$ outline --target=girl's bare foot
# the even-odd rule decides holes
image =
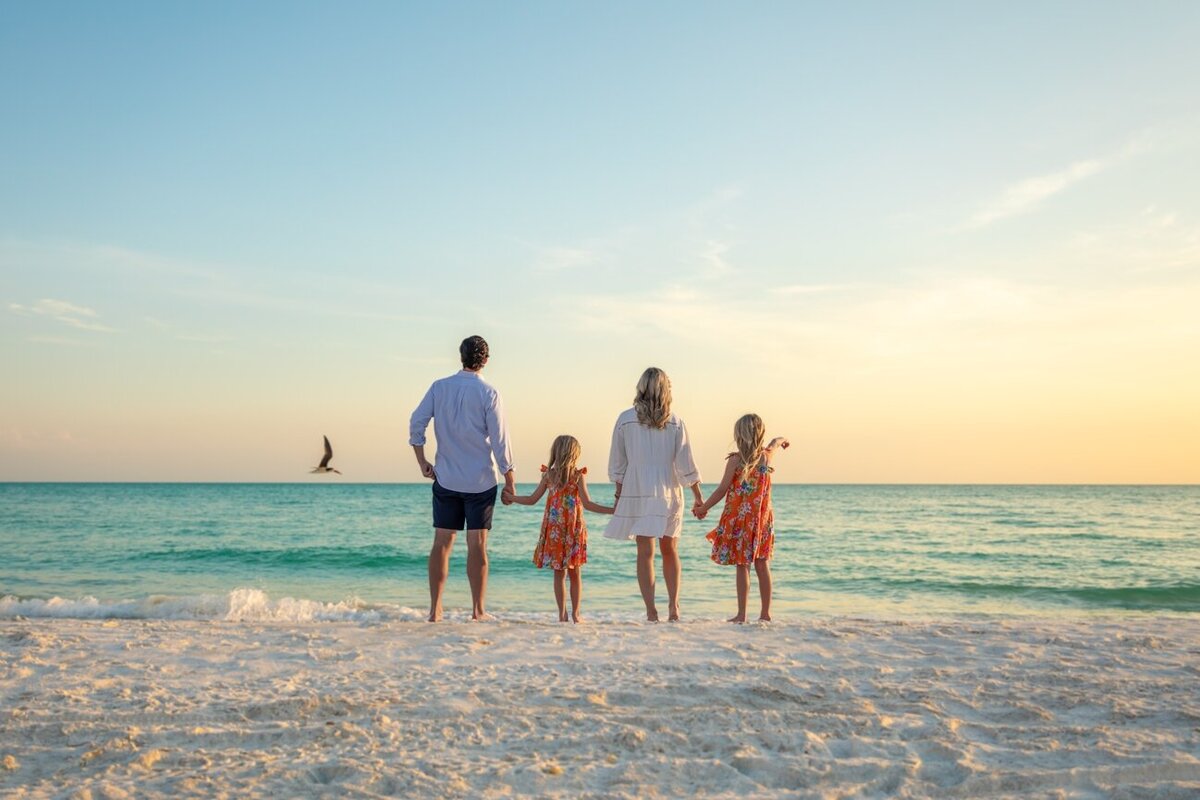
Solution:
[[[443,613],[442,608],[439,606],[431,610],[430,614],[427,621],[432,623],[441,621]]]
[[[575,624],[580,624],[584,622],[584,619],[578,615],[574,615],[571,621]]]
[[[677,606],[669,610],[668,621],[672,622],[676,622],[680,621],[680,612]]]
[[[564,613],[560,613],[558,620],[561,623],[565,623],[569,621],[568,616]]]
[[[728,619],[727,622],[732,623],[736,623],[740,624],[745,623],[746,619],[744,614],[739,614],[741,615],[736,615]]]

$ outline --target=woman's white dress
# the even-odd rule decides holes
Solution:
[[[655,429],[638,422],[635,409],[631,408],[619,415],[614,429],[610,453],[608,473],[611,480],[622,484],[621,494],[604,535],[609,538],[626,539],[636,536],[663,537],[678,537],[681,532],[684,511],[683,488],[699,481],[700,474],[695,464],[685,424],[672,413],[664,429]]]

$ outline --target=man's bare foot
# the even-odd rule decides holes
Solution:
[[[768,614],[761,614],[757,621],[762,622],[768,622],[772,621],[772,617]]]
[[[732,617],[727,620],[727,622],[732,623],[736,623],[740,624],[745,623],[746,619],[745,614],[740,614]]]

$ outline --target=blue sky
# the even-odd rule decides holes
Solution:
[[[533,469],[555,432],[578,432],[593,463],[601,464],[609,427],[647,363],[665,367],[715,477],[736,415],[753,408],[808,449],[779,470],[789,480],[1199,480],[1196,371],[1179,368],[1200,343],[1192,312],[1200,298],[1200,109],[1195,88],[1200,9],[1195,3],[859,4],[171,4],[5,3],[0,38],[0,364],[18,379],[4,390],[0,479],[292,479],[313,434],[330,433],[364,480],[414,480],[403,423],[428,381],[453,369],[456,341],[479,332],[494,343],[489,375],[507,396],[520,458]]]

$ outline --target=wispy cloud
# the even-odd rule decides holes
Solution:
[[[1165,211],[1151,205],[1135,218],[1076,233],[1063,256],[1063,263],[1076,264],[1093,275],[1103,269],[1134,280],[1168,281],[1185,279],[1188,275],[1200,272],[1200,224],[1173,211]]]
[[[98,332],[112,333],[112,328],[95,321],[99,315],[95,310],[66,301],[54,299],[42,299],[30,306],[13,303],[9,305],[10,309],[18,314],[43,316],[51,318],[61,323],[77,329]]]
[[[535,269],[547,272],[555,272],[577,268],[594,263],[598,257],[596,249],[584,246],[571,247],[561,246],[535,246]]]
[[[1029,213],[1048,199],[1065,191],[1075,185],[1151,148],[1152,137],[1148,134],[1137,137],[1119,150],[1102,157],[1077,161],[1064,168],[1045,174],[1023,179],[1005,188],[1000,194],[972,216],[965,227],[969,229],[981,228],[1004,219]]]
[[[971,218],[968,228],[981,228],[1003,219],[1027,213],[1052,196],[1065,190],[1074,184],[1100,172],[1110,163],[1100,159],[1093,159],[1077,162],[1062,170],[1048,174],[1025,179],[1006,188],[1003,193]]]
[[[0,428],[0,445],[6,445],[18,448],[35,447],[47,445],[70,445],[76,443],[76,437],[71,431],[64,429],[50,431],[23,427],[12,426],[5,428]]]
[[[855,291],[839,292],[843,285],[797,285],[747,297],[725,293],[713,285],[665,286],[637,297],[593,294],[572,301],[572,323],[586,332],[621,333],[631,339],[700,347],[732,363],[748,363],[769,371],[800,362],[829,375],[889,373],[909,368],[937,372],[949,364],[991,365],[998,371],[1032,371],[1049,376],[1063,363],[1111,358],[1113,346],[1148,359],[1175,350],[1200,335],[1200,324],[1192,320],[1200,292],[1200,275],[1169,285],[1140,286],[1111,283],[1081,289],[1072,282],[1010,279],[955,271],[951,274],[931,274],[911,285],[854,285]],[[797,312],[795,298],[828,292],[830,300]],[[730,331],[761,331],[750,348]]]
[[[66,337],[44,336],[29,336],[26,340],[31,343],[40,344],[45,344],[74,347],[90,347],[95,346],[95,342],[73,339]]]
[[[411,299],[415,292],[399,284],[366,282],[331,273],[288,273],[286,281],[279,281],[276,274],[253,284],[257,270],[250,265],[209,264],[101,244],[56,244],[0,239],[0,270],[8,266],[51,273],[120,274],[122,279],[136,280],[144,294],[158,293],[199,303],[258,308],[308,316],[391,321],[406,321],[421,317],[412,313],[391,313],[384,304]],[[92,311],[70,303],[76,310],[59,321],[83,329],[109,332],[113,329],[98,323]],[[33,306],[10,304],[10,309],[18,313],[55,315],[45,302],[59,303],[63,301],[43,301]],[[154,316],[142,317],[150,325],[164,330],[173,324]],[[279,284],[287,286],[286,294],[275,290]]]
[[[716,189],[706,194],[682,209],[681,217],[690,226],[695,229],[706,229],[712,226],[714,216],[719,216],[743,197],[745,191],[738,185],[728,185]]]
[[[869,288],[866,284],[830,284],[793,284],[774,287],[769,290],[772,294],[784,296],[795,296],[825,294]]]
[[[714,240],[710,240],[705,242],[700,251],[700,259],[705,266],[704,275],[708,278],[721,278],[733,273],[734,269],[725,256],[731,250],[731,245],[725,242]]]

